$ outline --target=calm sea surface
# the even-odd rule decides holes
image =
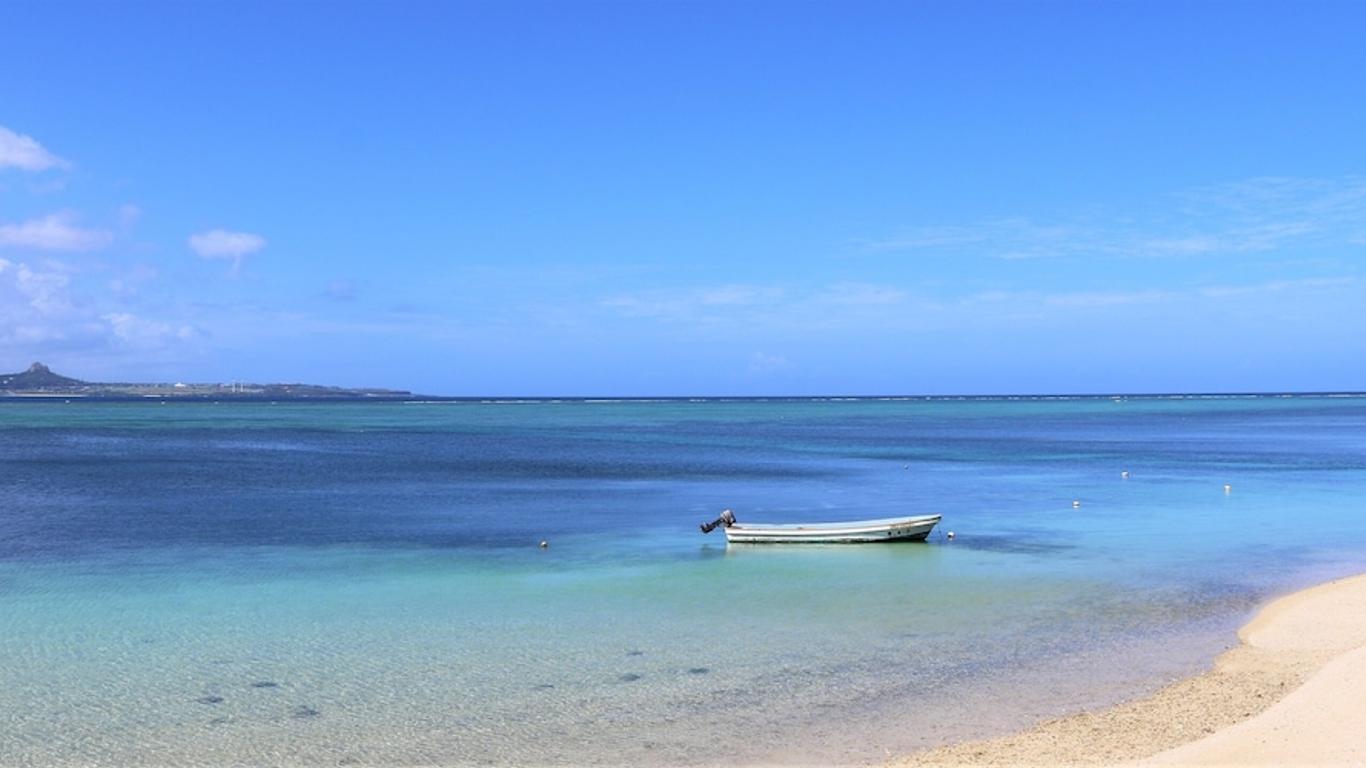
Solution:
[[[0,403],[0,764],[558,763],[864,762],[1142,693],[1210,662],[1262,599],[1327,578],[1366,570],[1366,398],[1267,397],[1214,399],[937,400],[455,403],[366,405]],[[728,548],[720,532],[702,537],[696,526],[726,506],[743,521],[812,521],[940,512],[942,526],[926,544]]]

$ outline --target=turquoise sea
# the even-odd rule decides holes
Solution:
[[[1264,599],[1320,580],[1366,570],[1366,397],[568,401],[324,404],[0,402],[0,764],[554,764],[863,763],[1141,694],[1208,664]],[[696,528],[726,506],[746,521],[800,521],[942,513],[942,527],[924,544],[728,548],[719,532],[704,537]]]

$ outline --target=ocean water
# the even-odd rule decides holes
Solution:
[[[1207,665],[1265,598],[1366,567],[1366,398],[1301,396],[1242,398],[493,402],[382,404],[0,403],[0,765],[444,764],[863,763],[1141,694]],[[942,513],[942,527],[924,544],[738,548],[696,529],[726,506],[743,520],[800,521]]]

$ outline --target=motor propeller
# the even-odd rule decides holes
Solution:
[[[717,527],[730,527],[736,523],[736,519],[733,513],[730,509],[724,509],[716,520],[706,523],[700,524],[699,528],[703,534],[709,533]]]

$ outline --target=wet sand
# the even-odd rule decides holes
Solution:
[[[1366,765],[1366,729],[1359,727],[1361,713],[1366,711],[1366,574],[1327,583],[1272,601],[1238,632],[1242,644],[1218,657],[1210,671],[1171,684],[1151,696],[1101,711],[1081,713],[1048,721],[1026,731],[996,739],[952,745],[900,759],[895,766],[1111,765]]]

